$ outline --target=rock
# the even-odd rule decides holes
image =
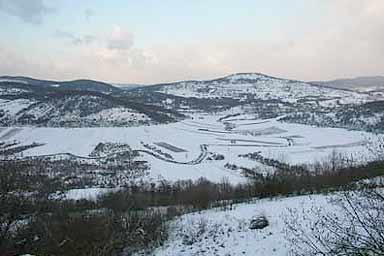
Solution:
[[[183,239],[182,240],[182,244],[185,245],[193,245],[194,242],[192,238],[191,239],[188,235],[184,235]]]
[[[224,155],[219,154],[215,154],[214,156],[214,160],[224,160],[225,159]]]
[[[270,224],[265,216],[258,216],[253,218],[252,218],[250,222],[249,229],[253,230],[256,229],[262,229],[268,226]]]

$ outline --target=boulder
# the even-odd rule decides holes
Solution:
[[[265,216],[255,216],[257,217],[253,217],[250,222],[249,229],[253,230],[256,229],[262,229],[268,226],[270,224]]]

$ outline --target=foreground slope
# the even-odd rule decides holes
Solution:
[[[315,222],[317,217],[311,210],[314,206],[330,212],[337,212],[337,207],[329,203],[327,197],[322,195],[314,195],[277,199],[267,199],[257,200],[248,204],[244,204],[234,205],[232,210],[225,210],[215,209],[184,215],[171,223],[171,227],[169,240],[161,247],[156,250],[152,255],[161,256],[170,256],[174,255],[187,256],[191,255],[224,256],[228,255],[235,256],[246,255],[261,256],[265,255],[272,256],[283,256],[288,255],[291,249],[291,245],[287,238],[287,227],[285,221],[291,217],[289,209],[297,210],[299,215],[298,218],[305,216],[308,222],[306,227],[309,231],[311,227],[311,222]],[[256,216],[265,216],[270,224],[265,229],[250,229],[250,220]]]

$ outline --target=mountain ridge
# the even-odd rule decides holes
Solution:
[[[95,91],[107,93],[116,92],[120,90],[133,90],[141,88],[147,88],[184,83],[207,83],[218,82],[226,80],[230,80],[235,83],[240,83],[246,81],[256,81],[260,79],[272,79],[290,82],[297,82],[306,83],[310,85],[327,87],[344,90],[354,90],[358,89],[357,82],[363,87],[379,86],[384,88],[384,76],[363,76],[352,78],[344,78],[331,80],[317,81],[308,81],[293,79],[279,77],[259,72],[238,72],[210,79],[196,79],[178,80],[169,82],[165,82],[148,84],[126,83],[112,83],[90,79],[63,80],[63,81],[39,79],[26,76],[10,76],[8,75],[0,76],[0,82],[16,82],[35,86],[54,87],[60,87],[66,89]]]
[[[337,79],[325,81],[314,81],[310,82],[312,83],[324,86],[329,86],[335,88],[341,88],[355,90],[363,92],[367,92],[375,90],[384,90],[384,76],[362,76],[358,77],[352,78],[347,78]]]
[[[52,87],[57,88],[67,89],[74,90],[83,90],[101,92],[106,93],[110,93],[115,92],[120,90],[119,88],[107,83],[99,81],[88,79],[80,79],[65,81],[42,80],[24,76],[0,76],[0,82],[13,82],[31,85],[32,86],[40,86],[46,88]]]
[[[192,80],[143,86],[126,90],[117,88],[112,85],[90,80],[81,80],[59,82],[31,79],[24,77],[15,77],[3,76],[0,82],[0,121],[3,126],[18,125],[61,126],[79,127],[148,125],[169,122],[175,122],[193,113],[218,113],[230,110],[239,113],[250,114],[259,119],[274,118],[285,115],[284,121],[330,127],[340,127],[352,129],[377,130],[383,130],[382,125],[384,121],[383,105],[384,95],[361,92],[339,88],[302,81],[279,78],[260,73],[237,73],[218,78],[209,80]],[[366,104],[371,102],[377,102],[377,104]]]

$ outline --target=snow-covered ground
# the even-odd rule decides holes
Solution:
[[[298,219],[304,214],[309,224],[306,228],[311,229],[310,225],[311,221],[315,221],[317,217],[311,209],[320,208],[326,211],[337,212],[338,206],[331,204],[326,196],[322,195],[312,195],[278,199],[262,199],[249,204],[236,204],[233,210],[225,210],[214,209],[205,211],[198,213],[186,214],[177,219],[170,224],[170,236],[166,244],[158,249],[152,254],[158,256],[188,256],[209,255],[225,256],[229,255],[234,256],[241,255],[264,256],[283,256],[288,255],[291,249],[291,245],[287,238],[286,225],[286,221],[291,215],[289,209],[293,210],[297,209]],[[270,224],[265,229],[254,230],[249,229],[250,220],[256,216],[265,216]]]
[[[293,164],[311,163],[324,160],[334,151],[341,153],[354,161],[365,161],[370,157],[365,145],[366,139],[375,135],[368,133],[336,128],[321,128],[304,125],[279,122],[277,119],[263,120],[254,120],[248,115],[239,116],[218,121],[221,116],[209,115],[196,116],[192,119],[188,119],[177,123],[162,125],[135,127],[83,128],[38,128],[34,127],[12,128],[0,129],[0,140],[18,141],[23,144],[38,143],[45,143],[40,147],[36,147],[23,152],[23,156],[32,156],[62,153],[70,153],[80,156],[88,156],[99,142],[115,142],[128,144],[132,149],[150,151],[142,144],[148,144],[172,156],[172,161],[165,161],[144,152],[141,153],[142,159],[148,161],[151,167],[150,178],[156,180],[161,178],[173,181],[181,179],[196,179],[203,177],[218,182],[226,177],[232,184],[246,181],[240,170],[231,170],[224,167],[226,163],[234,164],[240,167],[252,168],[259,167],[261,172],[269,172],[274,170],[256,161],[242,157],[238,155],[256,152],[260,152],[262,156]],[[212,153],[224,155],[224,160],[207,160]],[[231,124],[233,130],[226,130],[226,122]],[[164,143],[170,144],[164,147]]]
[[[64,196],[65,199],[74,200],[87,199],[85,200],[95,201],[99,198],[98,197],[104,194],[114,192],[118,189],[106,188],[86,188],[82,189],[73,189],[66,191],[65,195]]]
[[[120,121],[121,119],[130,120],[133,122],[140,121],[145,121],[149,122],[150,118],[146,115],[142,113],[140,113],[131,109],[124,108],[120,107],[122,108],[118,108],[106,109],[94,114],[89,115],[85,118],[88,119],[95,119],[99,121],[100,122]]]
[[[105,99],[100,97],[87,95],[69,96],[54,100],[22,99],[18,99],[10,100],[0,99],[0,122],[5,125],[20,124],[18,123],[40,125],[44,124],[48,126],[61,127],[66,123],[77,124],[78,127],[85,126],[136,126],[145,123],[149,123],[153,121],[150,117],[133,109],[116,105],[112,107],[110,106],[112,103]],[[0,96],[3,91],[0,87]]]
[[[35,103],[34,101],[26,99],[8,100],[6,100],[0,99],[0,109],[3,113],[4,111],[4,115],[14,116],[19,112],[24,109]]]

